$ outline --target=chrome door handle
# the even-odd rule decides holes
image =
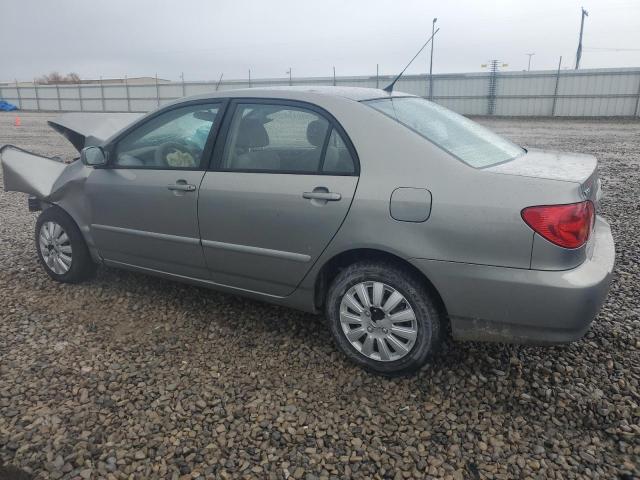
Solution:
[[[167,186],[168,190],[191,192],[196,190],[196,186],[191,184],[181,183],[177,183],[175,184],[171,184]]]
[[[333,192],[314,191],[312,192],[303,192],[303,198],[307,199],[316,200],[333,201],[337,201],[341,200],[341,194]]]

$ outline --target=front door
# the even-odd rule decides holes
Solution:
[[[223,130],[227,140],[216,147],[214,170],[207,172],[201,186],[198,205],[200,228],[205,258],[214,282],[236,288],[280,296],[291,294],[339,229],[350,207],[358,180],[358,169],[353,148],[345,143],[345,135],[341,128],[319,110],[294,103],[250,100],[233,102]]]
[[[208,277],[199,236],[197,212],[198,193],[212,145],[221,104],[206,103],[184,106],[162,112],[126,134],[109,147],[109,163],[107,168],[94,169],[87,179],[86,190],[91,211],[91,233],[99,252],[105,260],[125,266],[132,266],[184,276],[202,278]]]

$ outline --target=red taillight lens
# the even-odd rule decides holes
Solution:
[[[521,215],[524,221],[536,232],[551,242],[565,248],[578,248],[586,243],[590,235],[595,216],[594,205],[590,200],[578,203],[559,205],[534,206],[523,209]]]

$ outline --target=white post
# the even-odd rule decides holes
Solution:
[[[101,104],[103,113],[106,109],[105,108],[105,98],[104,93],[103,80],[101,75],[100,78],[100,82],[101,100]]]
[[[38,91],[36,80],[34,79],[33,83],[35,92],[36,108],[36,110],[40,110],[39,96]]]
[[[130,96],[130,92],[129,87],[127,75],[125,75],[124,78],[125,88],[126,92],[127,110],[129,112],[131,112]]]
[[[20,87],[18,83],[17,79],[15,79],[16,88],[17,92],[18,102],[19,103],[18,108],[21,109],[22,109],[22,102],[20,90]]]
[[[157,102],[157,107],[160,107],[160,99],[158,81],[158,77],[156,72],[155,79],[156,94]]]

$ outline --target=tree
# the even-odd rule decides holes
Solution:
[[[73,72],[63,75],[56,71],[54,71],[47,75],[44,75],[36,79],[37,84],[76,84],[82,82],[78,74]]]

